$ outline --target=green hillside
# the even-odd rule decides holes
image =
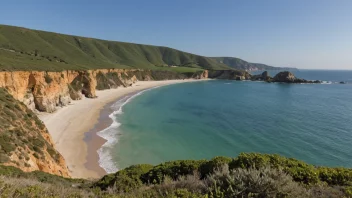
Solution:
[[[288,69],[289,68],[279,68],[257,63],[250,63],[241,59],[232,57],[206,57],[193,54],[166,47],[146,45],[96,39],[55,33],[35,30],[19,27],[0,25],[0,70],[36,70],[59,71],[68,69],[77,70],[108,68],[134,68],[170,70],[180,72],[193,72],[201,69],[218,70],[227,70],[231,69],[244,70],[250,70],[254,68],[261,70]]]
[[[213,59],[184,52],[166,47],[153,46],[102,40],[54,33],[4,25],[0,25],[0,70],[47,70],[58,71],[68,69],[83,70],[87,69],[108,68],[133,68],[156,69],[167,69],[181,71],[188,71],[188,67],[192,71],[202,69],[212,69],[216,70],[223,69],[230,69],[226,65],[219,63]],[[177,67],[169,67],[171,66],[179,66]]]
[[[275,67],[259,63],[251,63],[238,58],[230,57],[211,57],[214,59],[219,63],[224,64],[234,69],[243,70],[291,70],[296,68],[280,67]]]

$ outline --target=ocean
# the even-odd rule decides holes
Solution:
[[[315,165],[352,167],[352,71],[299,70],[293,73],[298,77],[313,80],[324,80],[325,84],[288,84],[242,81],[215,80],[176,84],[152,89],[130,95],[117,101],[111,108],[116,111],[109,117],[115,121],[110,127],[97,134],[109,141],[99,150],[100,164],[108,173],[116,171],[134,164],[158,164],[166,161],[184,159],[208,159],[218,156],[225,156],[234,157],[243,152],[275,153],[288,157],[292,157]],[[339,85],[340,80],[348,83]]]

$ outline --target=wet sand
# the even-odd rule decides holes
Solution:
[[[105,90],[96,92],[97,98],[93,99],[83,98],[84,100],[74,101],[69,105],[59,109],[55,112],[51,114],[47,113],[39,115],[39,117],[47,127],[54,141],[56,148],[63,156],[73,178],[98,178],[105,174],[105,172],[99,165],[98,161],[99,157],[97,151],[105,142],[104,138],[99,137],[96,133],[108,127],[113,122],[108,116],[113,112],[110,108],[111,105],[120,98],[128,94],[134,93],[142,90],[158,86],[162,86],[171,84],[189,82],[194,82],[200,80],[169,80],[167,81],[140,81],[127,88],[120,87],[116,89]]]

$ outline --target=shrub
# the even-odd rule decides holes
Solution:
[[[0,153],[0,163],[4,163],[9,161],[10,159],[6,154],[2,153]]]
[[[59,162],[60,156],[57,151],[53,148],[51,146],[47,145],[47,151],[52,158],[57,162]]]
[[[40,148],[44,147],[45,143],[43,142],[45,141],[38,138],[34,138],[32,141],[33,145],[39,147]]]
[[[40,155],[39,157],[38,153],[34,153],[33,156],[38,159],[40,159]]]
[[[173,180],[172,178],[166,176],[163,181],[160,185],[156,185],[155,184],[154,189],[161,193],[165,195],[169,192],[172,192],[178,189],[183,189],[188,191],[189,192],[200,194],[205,194],[207,189],[205,184],[204,184],[203,180],[200,179],[200,175],[198,172],[194,172],[192,175],[180,176],[177,180]]]
[[[200,167],[200,171],[202,178],[204,178],[210,174],[216,169],[222,167],[224,165],[228,165],[231,161],[232,163],[233,159],[228,157],[227,157],[220,156],[216,157],[207,162],[203,163],[202,164]]]
[[[49,84],[54,80],[46,73],[44,76],[45,80],[46,83]]]
[[[169,176],[173,179],[177,179],[181,176],[192,174],[194,171],[198,171],[199,167],[204,163],[207,161],[205,160],[177,160],[179,161],[175,161],[163,163],[154,167],[147,173],[142,177],[144,183],[151,183],[158,184],[162,182],[165,176]]]
[[[34,120],[35,118],[35,122],[37,126],[41,129],[45,129],[45,125],[43,123],[39,118],[35,117]]]
[[[98,187],[104,190],[109,189],[107,188],[112,188],[114,192],[128,192],[132,190],[133,189],[140,187],[143,183],[141,179],[142,175],[143,175],[149,171],[153,166],[148,164],[140,164],[142,165],[137,165],[131,166],[118,172],[114,174],[110,174],[105,176],[93,186]]]
[[[14,178],[0,177],[0,197],[94,197],[93,193],[88,191],[70,187],[60,185],[52,185],[40,182],[34,179],[20,179]]]
[[[310,197],[328,198],[341,197],[351,197],[351,193],[350,195],[344,188],[338,186],[332,187],[319,184],[321,185],[316,185],[310,186],[308,190]]]
[[[1,150],[8,154],[15,150],[16,148],[16,147],[13,143],[13,141],[12,141],[10,136],[6,134],[0,134],[0,150]]]
[[[251,153],[241,153],[238,157],[233,160],[229,165],[230,169],[237,168],[252,168],[254,167],[259,168],[269,166],[273,168],[281,169],[293,177],[294,180],[298,182],[302,182],[306,184],[315,184],[319,181],[318,174],[314,166],[310,165],[298,160],[290,158],[286,158],[278,155]]]
[[[210,196],[215,197],[221,196],[222,197],[300,197],[306,197],[307,191],[301,186],[293,181],[291,176],[288,175],[282,171],[268,167],[256,169],[255,168],[245,169],[240,168],[230,171],[227,165],[225,165],[217,170],[211,175],[206,179],[205,183],[207,184]]]
[[[352,186],[352,170],[343,168],[334,168],[320,167],[317,169],[319,176],[320,180],[325,182],[329,184],[330,185],[339,185],[343,186],[347,185]]]

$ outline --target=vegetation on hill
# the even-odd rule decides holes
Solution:
[[[43,129],[47,134],[47,131],[44,125],[35,114],[18,101],[13,98],[5,89],[0,88],[0,156],[0,163],[10,162],[10,155],[16,154],[19,158],[24,159],[29,158],[28,153],[26,153],[27,147],[30,147],[34,154],[32,154],[38,158],[42,157],[42,149],[45,145],[46,141],[38,131]],[[52,154],[55,159],[57,154],[57,153],[53,150]],[[13,163],[19,163],[18,161]],[[49,149],[53,149],[49,147]]]
[[[200,69],[217,70],[227,70],[231,69],[248,70],[255,68],[262,70],[271,70],[277,68],[267,65],[254,63],[250,63],[240,59],[231,57],[206,57],[184,52],[166,47],[136,44],[81,37],[28,29],[19,27],[0,25],[0,70],[42,70],[51,71],[74,70],[100,69],[107,68],[138,68],[159,70],[168,70],[180,72],[193,72]]]
[[[219,63],[213,59],[184,52],[166,47],[153,46],[111,41],[60,34],[34,30],[18,27],[0,25],[0,69],[7,70],[47,70],[58,71],[70,69],[71,70],[78,70],[110,68],[135,68],[158,69],[179,70],[176,66],[180,67],[184,70],[190,69],[229,69],[228,66]]]
[[[54,148],[47,130],[41,120],[30,110],[22,103],[16,100],[4,89],[0,87],[0,164],[5,164],[15,166],[28,171],[35,170],[45,170],[45,167],[51,165],[54,170],[55,163],[60,167],[62,163],[63,159],[61,155]],[[59,169],[57,174],[64,175],[66,174]],[[66,169],[66,167],[62,167],[61,168]]]
[[[163,163],[156,166],[144,164],[131,166],[114,174],[106,175],[102,179],[95,181],[68,179],[39,172],[29,173],[24,173],[15,168],[0,166],[0,194],[6,196],[39,197],[350,197],[352,193],[352,169],[338,168],[316,167],[295,159],[274,155],[250,153],[244,153],[235,158],[219,157],[208,160],[180,160]]]
[[[234,69],[243,70],[285,70],[291,70],[296,68],[279,67],[277,67],[269,66],[264,64],[258,63],[251,63],[238,58],[230,57],[211,57],[214,59],[218,62],[226,65]]]

